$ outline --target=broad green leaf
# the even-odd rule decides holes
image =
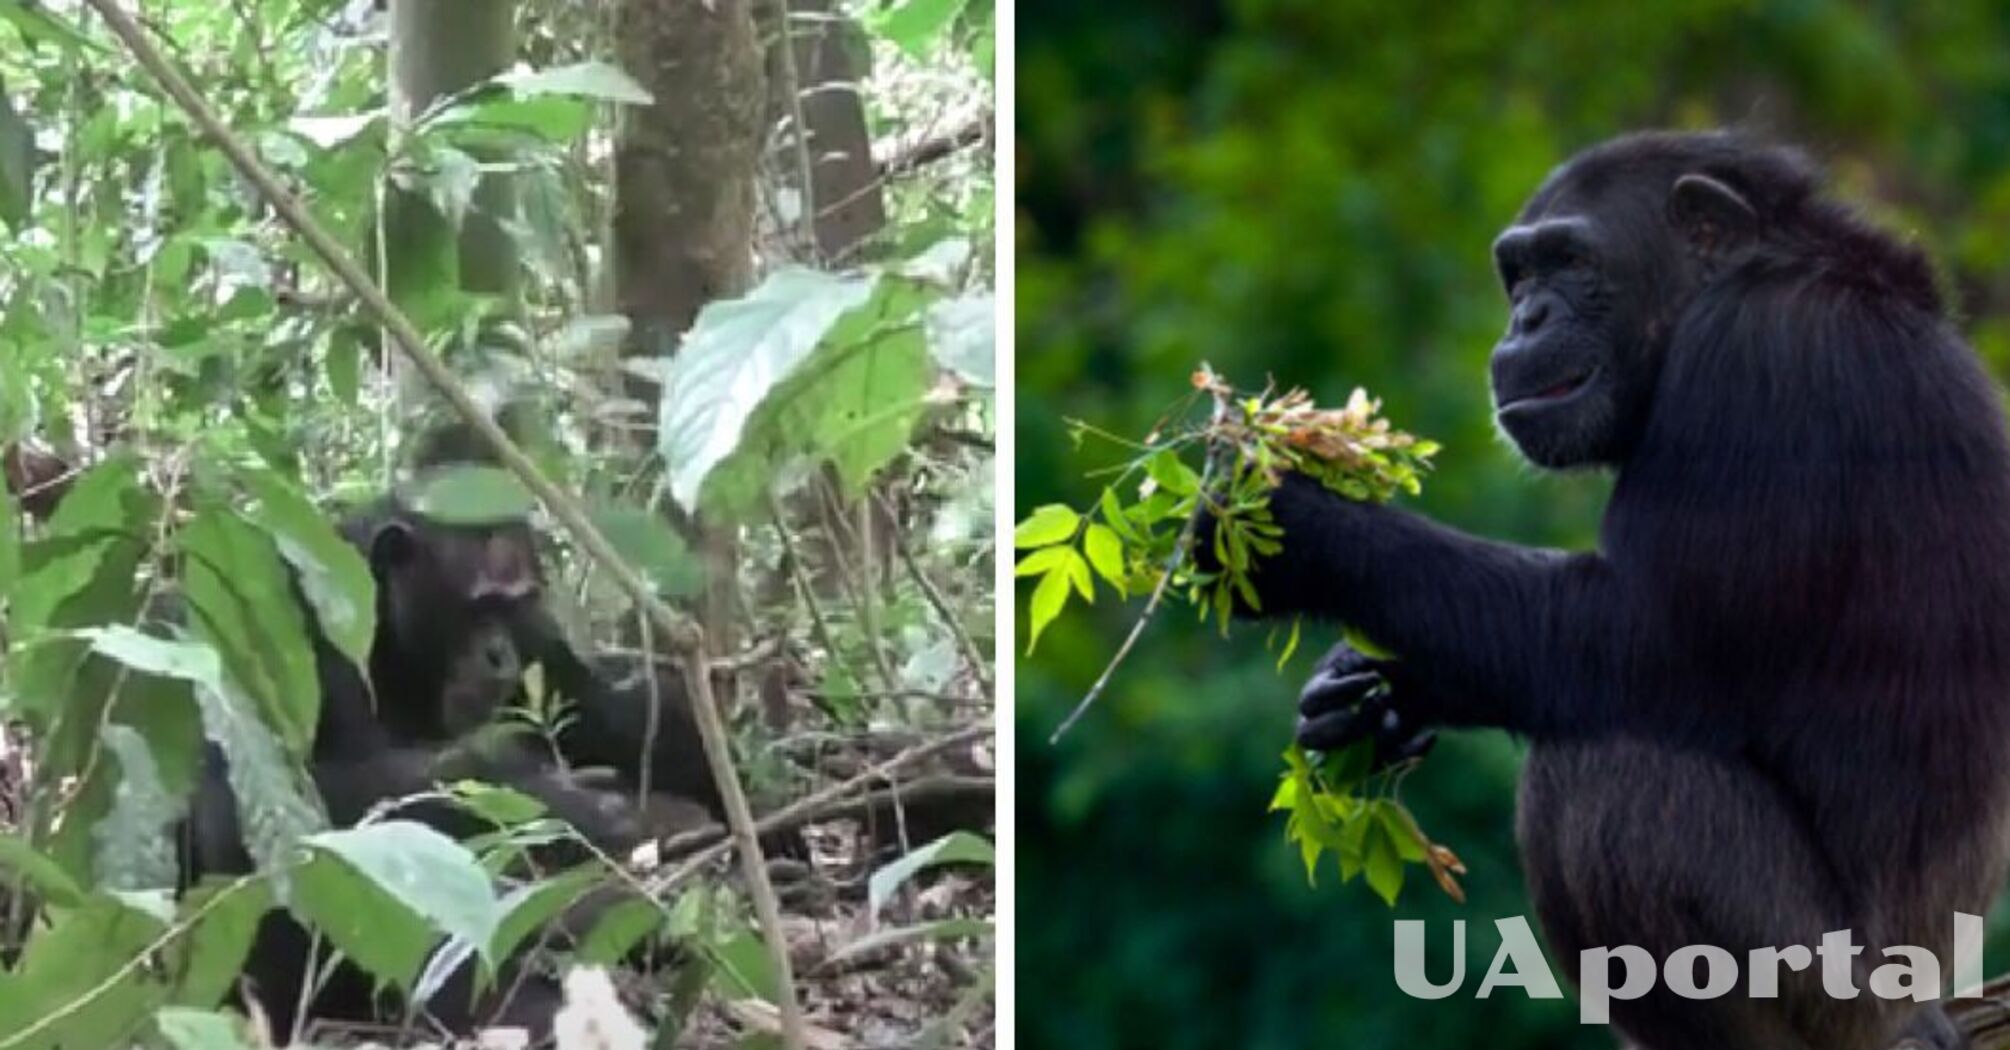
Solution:
[[[500,918],[500,908],[485,870],[469,850],[427,825],[407,820],[390,820],[375,824],[317,833],[303,840],[308,847],[336,856],[444,932],[486,946]]]
[[[1038,508],[1014,529],[1014,546],[1021,549],[1046,546],[1065,542],[1072,539],[1080,521],[1079,515],[1071,508],[1062,504],[1047,504]]]
[[[320,687],[306,620],[279,552],[269,535],[217,503],[201,506],[176,537],[184,558],[183,590],[190,607],[196,634],[211,643],[222,657],[230,680],[252,697],[293,754],[305,755],[319,718]]]
[[[11,973],[0,973],[0,1033],[17,1037],[38,1024],[37,1036],[15,1045],[36,1050],[122,1046],[165,1000],[168,991],[143,968],[126,969],[126,963],[159,937],[165,926],[155,915],[109,894],[97,894],[78,907],[62,910],[53,916],[51,925],[30,939],[23,957]],[[89,995],[88,1009],[71,1009],[74,1003]]]
[[[926,314],[925,323],[931,351],[938,363],[974,385],[989,387],[995,385],[996,327],[997,321],[995,295],[985,292],[947,300],[931,305]]]
[[[729,999],[743,999],[751,996],[772,1003],[777,996],[779,983],[768,949],[759,936],[750,931],[742,931],[711,945],[712,954],[719,967],[713,982],[715,989]]]
[[[621,901],[600,914],[593,926],[580,941],[575,952],[576,960],[583,964],[613,965],[619,963],[647,938],[664,925],[666,916],[662,908],[647,898],[637,897]]]
[[[597,862],[515,887],[498,902],[500,917],[489,950],[489,958],[508,958],[526,938],[558,916],[569,906],[586,896],[606,874]]]
[[[1029,636],[1026,654],[1031,655],[1043,630],[1058,616],[1065,606],[1070,590],[1069,574],[1064,564],[1048,572],[1035,588],[1029,607]]]
[[[1099,523],[1092,523],[1087,526],[1084,537],[1083,550],[1090,565],[1123,596],[1126,590],[1125,579],[1126,574],[1122,541],[1112,529]]]
[[[54,861],[36,850],[26,839],[10,834],[0,835],[0,869],[21,876],[29,887],[53,904],[63,907],[74,907],[83,901],[86,891]]]
[[[917,848],[874,872],[868,882],[869,914],[876,917],[895,892],[922,871],[932,867],[957,863],[969,863],[989,866],[995,864],[995,850],[992,843],[967,831],[957,831]]]
[[[637,105],[653,105],[654,97],[634,79],[618,67],[602,62],[584,62],[549,69],[510,72],[495,77],[494,81],[507,87],[520,97],[530,98],[546,95],[558,95]]]
[[[449,107],[424,119],[422,130],[443,132],[447,140],[469,148],[508,146],[527,136],[549,145],[563,145],[574,141],[591,125],[594,113],[591,103],[575,97],[559,95],[520,97],[508,94],[496,94]]]
[[[90,830],[95,844],[95,871],[102,889],[139,890],[175,886],[179,870],[174,830],[187,811],[186,798],[167,792],[147,741],[128,725],[112,724],[102,730],[105,745],[118,762],[118,779],[111,810]]]
[[[112,625],[107,627],[82,629],[75,633],[90,642],[92,650],[142,673],[174,678],[213,688],[220,688],[222,681],[222,662],[216,650],[206,642],[162,639],[124,625]]]
[[[667,368],[661,414],[660,450],[670,467],[672,497],[687,510],[696,510],[701,488],[713,471],[741,445],[742,437],[756,410],[773,390],[805,363],[843,316],[871,301],[880,280],[875,277],[843,277],[798,267],[779,269],[742,298],[712,302],[704,308]]]
[[[413,509],[426,518],[450,525],[489,525],[521,521],[535,508],[535,500],[517,477],[505,468],[481,465],[466,465],[433,471],[417,484],[410,498]]]
[[[663,515],[637,506],[611,502],[599,502],[588,507],[593,523],[629,564],[641,571],[662,595],[679,598],[693,597],[704,591],[706,575],[702,559],[693,555],[683,537],[671,527]]]
[[[280,873],[296,859],[295,848],[302,837],[326,826],[327,820],[312,797],[304,793],[298,770],[257,711],[257,705],[225,678],[221,689],[199,684],[194,688],[205,734],[226,756],[225,773],[235,801],[241,839],[261,872]],[[281,875],[279,890],[285,896],[291,881]]]
[[[291,565],[322,629],[337,649],[360,668],[366,667],[376,628],[375,582],[367,561],[335,528],[327,515],[319,511],[300,491],[275,472],[253,469],[242,476],[258,502],[250,518],[272,536],[282,557]]]
[[[178,905],[179,921],[193,926],[170,947],[168,971],[173,981],[172,1002],[189,1007],[208,1007],[217,1003],[234,986],[264,915],[274,906],[273,885],[268,878],[247,877],[229,881],[206,880],[184,894]]]

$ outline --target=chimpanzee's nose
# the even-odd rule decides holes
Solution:
[[[516,677],[520,672],[519,660],[515,648],[506,637],[499,635],[490,638],[483,650],[484,660],[489,673],[499,679]]]
[[[1530,298],[1517,307],[1512,317],[1512,330],[1514,335],[1523,336],[1532,334],[1542,326],[1550,315],[1551,301],[1547,295],[1538,295]]]

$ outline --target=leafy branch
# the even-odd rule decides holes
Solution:
[[[1379,414],[1380,404],[1358,388],[1341,408],[1321,408],[1302,389],[1241,393],[1205,364],[1192,375],[1193,393],[1171,408],[1143,440],[1134,441],[1078,420],[1069,424],[1076,443],[1089,436],[1124,450],[1130,458],[1107,471],[1114,476],[1087,510],[1054,503],[1038,507],[1015,527],[1016,576],[1037,578],[1029,604],[1028,656],[1074,597],[1093,604],[1098,577],[1121,597],[1147,593],[1146,604],[1100,675],[1049,738],[1057,743],[1105,691],[1169,593],[1177,593],[1205,619],[1213,617],[1224,632],[1236,607],[1262,610],[1252,575],[1257,560],[1283,551],[1283,532],[1269,508],[1270,496],[1288,473],[1302,473],[1350,500],[1386,501],[1399,493],[1416,494],[1439,446],[1395,429]],[[1393,904],[1407,863],[1424,863],[1447,894],[1463,898],[1455,877],[1465,871],[1455,854],[1430,840],[1395,797],[1395,787],[1416,759],[1376,772],[1371,741],[1335,756],[1313,756],[1293,746],[1272,809],[1288,812],[1287,839],[1299,846],[1311,879],[1324,852],[1336,854],[1344,882],[1364,873],[1376,893]],[[1202,516],[1212,518],[1208,561],[1196,557]],[[1296,650],[1300,628],[1294,621],[1279,665]],[[1181,457],[1200,454],[1199,471]]]

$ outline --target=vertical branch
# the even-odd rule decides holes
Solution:
[[[993,695],[994,689],[989,667],[981,651],[955,614],[944,596],[919,565],[898,525],[893,509],[878,491],[874,490],[870,496],[885,516],[897,524],[890,531],[895,552],[909,574],[946,627],[952,634],[965,660],[971,667],[986,695]]]

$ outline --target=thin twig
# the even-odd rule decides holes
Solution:
[[[1206,459],[1199,483],[1195,509],[1184,525],[1171,554],[1162,568],[1161,575],[1146,605],[1117,651],[1088,691],[1050,736],[1049,743],[1053,746],[1082,717],[1106,689],[1118,667],[1124,662],[1154,615],[1170,585],[1176,570],[1188,556],[1217,468],[1217,456],[1212,450]],[[1225,406],[1217,398],[1216,419],[1223,414]]]
[[[813,165],[794,45],[795,33],[791,24],[793,16],[787,0],[775,0],[782,35],[778,70],[782,78],[781,89],[789,101],[792,136],[799,180],[799,208],[802,238],[805,246],[807,259],[816,259],[821,251],[816,226],[819,213],[816,204]]]
[[[807,815],[819,812],[832,803],[882,780],[891,780],[890,774],[899,769],[960,745],[972,743],[992,734],[993,730],[989,724],[976,724],[940,738],[910,748],[848,779],[807,796],[762,818],[756,826],[758,833],[766,835],[777,829],[797,826]],[[730,843],[720,841],[702,849],[667,875],[648,881],[650,895],[660,896],[692,877],[723,854]],[[663,845],[664,850],[671,851],[690,845],[691,839],[673,839]],[[701,841],[713,833],[699,832],[692,836]]]
[[[809,612],[814,631],[829,657],[836,658],[838,651],[834,637],[808,578],[792,533],[786,523],[779,501],[769,495],[769,510],[781,540],[793,583],[801,600]]]
[[[733,766],[727,734],[705,665],[703,629],[674,612],[655,596],[650,585],[613,547],[574,500],[550,480],[427,348],[423,336],[332,235],[319,224],[149,41],[139,25],[113,0],[87,0],[141,65],[169,94],[345,285],[382,321],[401,352],[462,419],[492,448],[501,464],[515,474],[565,528],[571,538],[641,606],[684,659],[684,679],[710,770],[718,786],[742,864],[748,891],[775,968],[783,1042],[791,1050],[803,1050],[809,1043],[777,901],[744,791]]]
[[[870,494],[873,501],[893,524],[892,541],[897,555],[928,601],[953,636],[986,696],[993,695],[993,682],[982,653],[950,607],[945,597],[921,568],[901,533],[896,515],[881,493],[875,490]]]

